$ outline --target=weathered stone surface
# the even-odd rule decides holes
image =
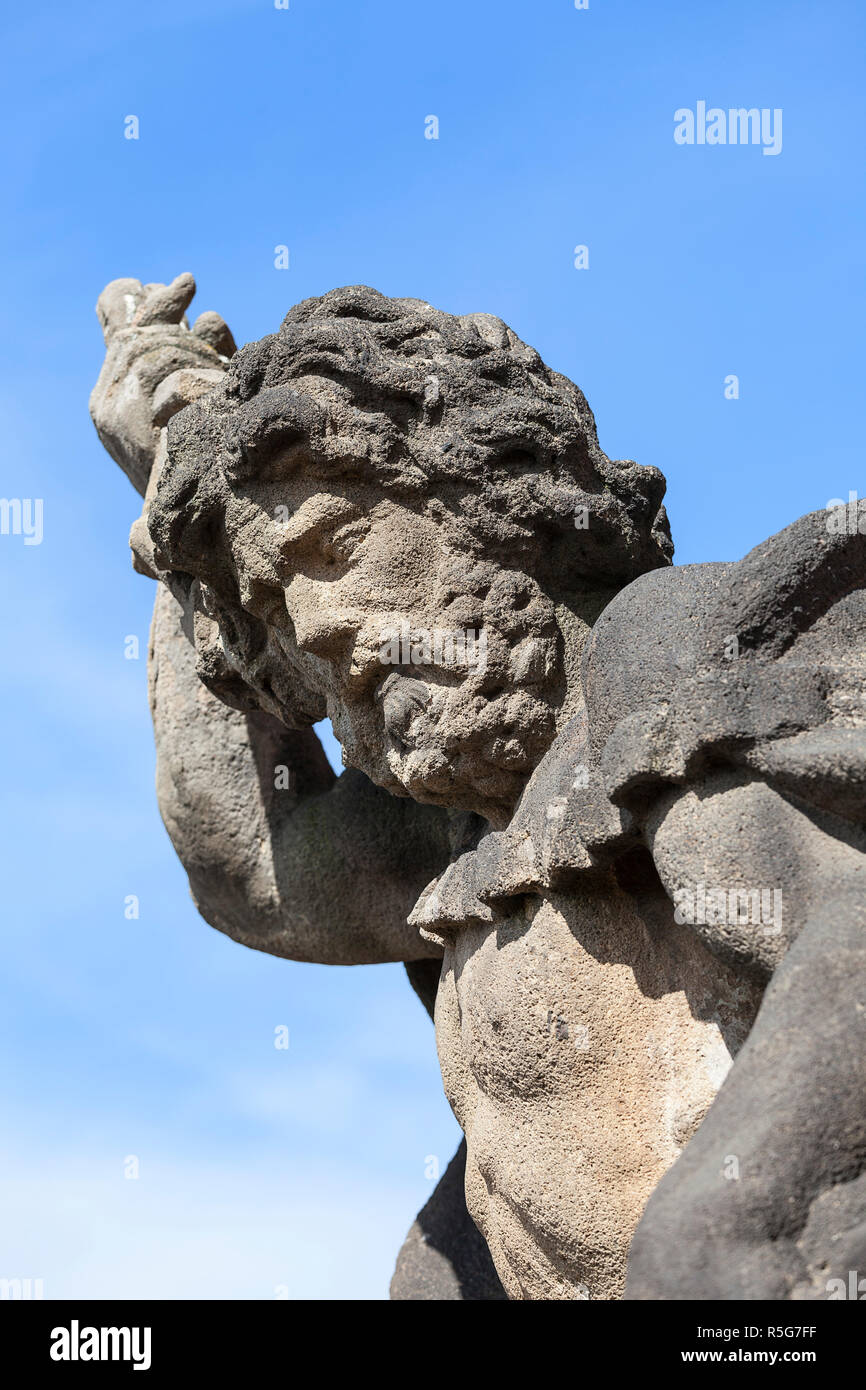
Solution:
[[[92,405],[100,436],[146,497],[131,538],[137,568],[161,581],[150,656],[161,808],[204,916],[239,941],[297,959],[350,963],[400,959],[435,1019],[445,1089],[466,1136],[465,1205],[489,1245],[498,1280],[455,1195],[463,1157],[458,1155],[400,1252],[393,1296],[409,1298],[620,1298],[825,1298],[828,1279],[864,1260],[866,1005],[863,955],[866,774],[866,512],[807,516],[736,563],[673,568],[660,473],[603,455],[585,397],[491,315],[454,316],[355,286],[295,306],[277,333],[234,354],[227,328],[209,315],[184,328],[191,276],[166,287],[116,281],[99,300],[109,353]],[[329,714],[350,770],[333,780],[308,725]]]
[[[510,1298],[621,1298],[629,1244],[648,1196],[704,1117],[757,1005],[756,992],[710,958],[684,927],[674,925],[668,903],[637,900],[607,875],[581,894],[579,905],[558,896],[528,899],[524,911],[497,920],[495,933],[479,925],[461,931],[446,954],[436,1016],[445,1087],[467,1139],[467,1199]],[[659,922],[647,925],[655,906]]]
[[[484,1239],[468,1214],[464,1197],[466,1146],[463,1141],[431,1197],[418,1214],[399,1253],[390,1288],[391,1299],[418,1301],[504,1301],[506,1297]]]
[[[290,731],[262,710],[244,715],[217,700],[196,678],[194,648],[182,605],[161,585],[155,605],[149,668],[152,712],[157,739],[157,795],[167,830],[188,874],[194,900],[208,922],[243,944],[288,958],[331,964],[354,964],[413,959],[442,954],[408,927],[406,919],[421,887],[449,855],[448,819],[444,812],[389,797],[353,769],[336,778],[312,729]]]
[[[465,1186],[466,1144],[462,1141],[454,1157],[410,1229],[398,1255],[390,1290],[391,1298],[396,1300],[503,1301],[506,1297],[486,1243],[468,1213],[464,1193]],[[422,959],[405,964],[409,980],[432,1021],[434,1017],[441,970],[439,959]]]
[[[391,300],[361,286],[297,305],[277,334],[242,349],[230,362],[221,386],[170,421],[168,454],[147,519],[158,569],[196,575],[198,604],[215,634],[201,674],[222,698],[247,699],[292,725],[328,711],[349,762],[391,792],[505,821],[534,764],[549,746],[573,696],[562,655],[562,629],[567,626],[569,655],[606,599],[642,569],[666,563],[671,550],[658,471],[610,462],[599,448],[591,414],[579,389],[549,370],[504,324],[487,315],[449,316],[415,300]],[[383,634],[405,622],[428,632],[486,632],[484,665],[448,672],[441,664],[382,667]],[[224,654],[225,672],[213,670],[212,647]],[[585,510],[593,524],[578,529],[574,521]]]
[[[189,273],[178,276],[171,285],[147,284],[129,278],[112,281],[100,296],[96,307],[106,344],[106,359],[90,400],[91,416],[104,447],[125,472],[140,494],[145,492],[159,440],[159,430],[173,413],[213,386],[228,359],[220,357],[219,344],[226,348],[234,343],[229,330],[217,314],[206,315],[203,333],[200,317],[191,333],[184,314],[195,292],[195,281]]]

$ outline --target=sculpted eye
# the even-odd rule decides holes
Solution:
[[[329,568],[344,567],[351,563],[369,533],[369,522],[362,518],[350,522],[340,527],[329,536],[321,537],[320,550],[324,562]]]

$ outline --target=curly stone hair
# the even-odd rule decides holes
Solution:
[[[207,586],[214,607],[243,632],[244,664],[265,635],[251,632],[242,604],[231,540],[248,499],[248,487],[272,484],[299,468],[321,478],[359,479],[412,505],[445,504],[452,539],[470,554],[522,570],[565,595],[586,586],[618,588],[645,571],[669,564],[674,550],[662,501],[666,483],[659,470],[608,459],[599,446],[593,415],[580,388],[553,370],[502,321],[488,314],[449,315],[417,299],[390,299],[368,287],[355,285],[304,301],[289,311],[278,332],[239,350],[219,386],[171,419],[168,457],[147,519],[158,563],[165,570],[194,576]],[[231,634],[222,633],[222,647],[235,647]]]

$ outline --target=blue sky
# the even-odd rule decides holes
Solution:
[[[144,662],[123,659],[128,634],[146,645],[153,586],[131,571],[126,540],[138,499],[97,443],[86,409],[103,351],[93,306],[103,283],[122,274],[160,282],[191,269],[200,288],[193,310],[218,309],[242,343],[274,330],[294,301],[357,281],[454,311],[494,311],[587,392],[606,452],[663,469],[679,562],[736,557],[798,516],[863,487],[862,426],[864,11],[852,0],[828,4],[743,0],[707,5],[595,0],[579,12],[571,0],[441,0],[434,6],[355,0],[206,0],[70,6],[50,2],[6,17],[2,136],[7,215],[0,228],[6,365],[0,385],[4,440],[0,494],[45,500],[42,544],[0,534],[4,902],[0,988],[0,1276],[44,1278],[46,1296],[273,1297],[383,1297],[403,1232],[428,1194],[427,1156],[447,1162],[458,1135],[442,1094],[430,1025],[397,966],[339,970],[275,961],[224,940],[197,917],[156,809]],[[698,103],[783,110],[783,149],[773,158],[753,146],[677,146],[673,112]],[[273,1049],[276,1025],[290,1027],[290,1051]],[[140,919],[125,920],[126,895],[140,897]],[[574,246],[589,247],[589,269],[574,269]],[[139,1179],[123,1179],[126,1156],[139,1157]],[[124,139],[124,119],[138,116],[140,139]],[[278,245],[289,246],[290,269],[274,269]],[[739,400],[724,398],[729,374],[740,378]],[[427,116],[438,116],[439,139],[424,139]]]

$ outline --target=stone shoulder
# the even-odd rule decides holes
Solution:
[[[427,937],[445,944],[463,924],[493,922],[522,893],[561,890],[585,874],[604,869],[639,841],[647,805],[667,786],[697,783],[709,766],[737,765],[777,786],[785,794],[862,823],[866,822],[866,534],[830,532],[824,512],[804,517],[736,562],[665,568],[645,574],[622,590],[601,614],[587,642],[582,661],[583,706],[561,732],[527,784],[509,828],[485,836],[421,894],[411,919]]]

